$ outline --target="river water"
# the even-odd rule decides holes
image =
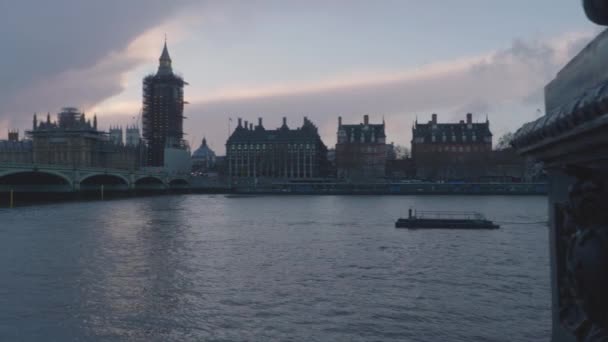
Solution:
[[[514,224],[547,220],[547,201],[545,197],[369,196],[272,196],[244,197],[220,195],[186,195],[137,198],[101,202],[65,203],[0,210],[0,341],[507,341],[549,341],[550,329],[550,294],[547,226],[542,224]],[[411,207],[438,210],[477,210],[496,221],[511,222],[494,231],[403,230],[393,228],[394,221]]]

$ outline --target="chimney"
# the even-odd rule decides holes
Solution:
[[[242,119],[240,118],[238,118],[238,126],[239,128],[242,127]]]
[[[262,124],[262,119],[260,116],[258,119],[258,126],[260,127],[264,126]]]
[[[364,115],[364,124],[367,125],[369,124],[369,115]]]
[[[249,125],[248,127],[248,122],[246,119],[244,122],[244,128],[247,129],[248,129]]]
[[[286,126],[287,125],[287,121],[286,117],[283,117],[283,126]]]
[[[341,127],[342,125],[342,118],[340,115],[338,118],[338,127]]]
[[[467,113],[466,117],[467,121],[467,124],[471,124],[472,122],[472,115],[471,113]]]
[[[433,124],[437,124],[437,114],[433,113],[435,114],[432,114],[432,122]]]
[[[250,125],[249,128],[252,132],[253,130],[253,123],[248,124]]]

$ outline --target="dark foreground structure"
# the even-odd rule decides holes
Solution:
[[[567,64],[545,88],[546,115],[523,126],[517,133],[513,145],[523,154],[544,161],[549,177],[551,278],[552,286],[552,342],[597,341],[608,341],[608,108],[608,31],[604,31]],[[588,1],[586,10],[595,11],[593,17],[601,21],[608,18],[608,9],[603,1]]]

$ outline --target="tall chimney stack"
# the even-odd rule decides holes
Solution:
[[[369,115],[365,114],[367,115],[364,115],[364,124],[367,125],[369,124]]]
[[[249,128],[248,123],[248,121],[246,120],[244,120],[244,128],[247,129]]]
[[[471,124],[472,122],[472,115],[471,113],[467,113],[466,117],[467,121],[467,124]]]
[[[283,117],[283,125],[286,126],[287,125],[287,121],[286,117]]]
[[[260,116],[258,119],[258,126],[261,127],[262,127],[262,119]]]
[[[340,115],[338,118],[338,127],[341,127],[342,125],[342,118]]]
[[[432,114],[432,122],[433,124],[437,124],[437,114],[433,113],[435,114]]]
[[[238,118],[238,126],[239,128],[242,127],[242,119],[240,118]]]

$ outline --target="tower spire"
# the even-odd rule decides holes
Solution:
[[[165,35],[165,39],[163,49],[161,55],[159,59],[159,63],[158,74],[161,75],[168,75],[173,74],[172,67],[172,61],[169,54],[167,46],[167,42],[166,33]]]

